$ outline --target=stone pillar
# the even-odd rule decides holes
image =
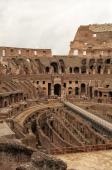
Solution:
[[[62,68],[58,67],[59,74],[62,74],[61,69]]]
[[[110,70],[109,68],[107,74],[110,74]]]
[[[51,96],[55,95],[54,94],[54,85],[51,85]]]
[[[79,74],[81,74],[81,68],[79,68]]]
[[[86,72],[86,74],[89,74],[89,69],[87,67]]]
[[[12,103],[14,103],[14,94],[12,94]]]
[[[96,73],[96,69],[94,67],[93,72],[94,75]]]
[[[101,73],[102,75],[104,71],[102,67],[101,69]]]
[[[64,98],[65,96],[65,90],[62,84],[61,89],[61,97]]]

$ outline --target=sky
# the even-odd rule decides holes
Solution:
[[[0,0],[0,46],[10,46],[14,47],[33,48],[51,48],[54,54],[68,54],[70,42],[74,39],[75,34],[79,26],[83,25],[99,23],[112,23],[112,0]]]

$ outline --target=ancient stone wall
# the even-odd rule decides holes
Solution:
[[[37,49],[23,48],[6,47],[0,47],[0,56],[5,57],[15,57],[19,56],[26,57],[32,57],[30,58],[35,57],[40,57],[42,56],[47,57],[51,57],[52,55],[52,53],[50,49]]]

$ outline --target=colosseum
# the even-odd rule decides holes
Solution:
[[[0,47],[0,159],[0,167],[4,170],[10,169],[25,170],[44,170],[66,170],[68,166],[64,162],[49,155],[56,155],[70,153],[95,151],[112,149],[112,24],[95,24],[93,25],[80,26],[77,31],[74,39],[70,43],[69,53],[66,55],[53,55],[51,49],[34,49],[26,48],[4,47]]]

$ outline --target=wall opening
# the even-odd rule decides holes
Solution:
[[[51,83],[48,83],[48,96],[52,95],[51,94]]]
[[[55,84],[54,87],[54,95],[61,96],[61,85],[59,84]]]
[[[46,67],[46,73],[49,73],[49,67]]]
[[[84,83],[82,83],[81,86],[81,93],[85,93],[86,91],[86,87]]]
[[[78,55],[78,50],[77,49],[73,51],[75,52],[72,54],[76,56]]]
[[[71,94],[72,94],[72,87],[69,87],[68,89],[68,93]]]
[[[93,89],[92,91],[93,87],[91,85],[89,88],[90,98],[94,97],[93,96],[93,92],[92,94]]]
[[[75,87],[75,95],[79,95],[79,88],[77,87]]]
[[[58,64],[56,62],[52,62],[51,65],[53,68],[54,73],[58,73]]]
[[[94,92],[94,97],[98,97],[98,91],[96,89]]]
[[[112,97],[112,91],[109,92],[109,97]]]
[[[82,74],[86,73],[86,66],[82,66],[81,68],[81,72]]]
[[[74,73],[79,73],[79,67],[75,67],[74,69]]]
[[[101,66],[98,66],[98,72],[100,75],[101,71]]]

